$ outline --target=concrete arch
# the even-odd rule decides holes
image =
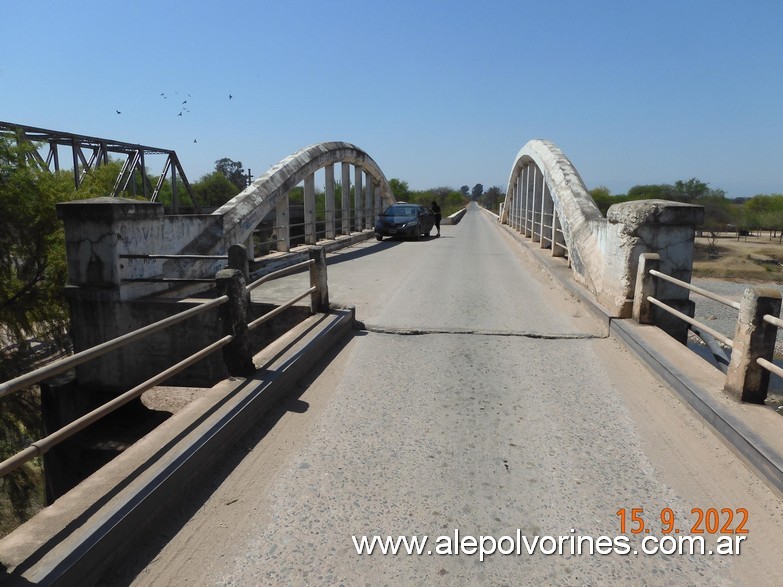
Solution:
[[[510,223],[509,216],[514,210],[527,215],[530,199],[524,203],[525,189],[535,190],[535,182],[529,179],[520,190],[517,178],[521,177],[526,167],[533,166],[534,174],[541,174],[541,187],[539,197],[548,192],[561,227],[569,259],[577,279],[591,291],[595,291],[594,275],[603,261],[594,254],[598,249],[596,225],[602,225],[607,222],[590,195],[581,177],[571,162],[555,144],[547,140],[534,139],[530,141],[518,152],[511,169],[501,223]]]
[[[212,215],[222,217],[222,242],[227,243],[243,243],[248,239],[257,225],[276,207],[277,203],[291,189],[320,169],[338,163],[347,163],[361,169],[372,177],[373,185],[379,187],[381,200],[389,205],[394,204],[394,198],[387,179],[375,161],[365,152],[352,144],[343,142],[324,142],[306,147],[289,156],[272,167],[238,195],[215,211]]]
[[[604,218],[590,195],[581,177],[569,159],[550,140],[530,140],[518,153],[511,168],[506,196],[500,220],[545,246],[548,240],[554,255],[558,248],[566,249],[575,280],[595,295],[597,301],[609,310],[612,315],[626,317],[630,315],[638,258],[642,252],[661,252],[669,273],[690,282],[694,227],[703,220],[703,208],[669,201],[651,200],[612,205]],[[545,230],[547,216],[551,217],[548,236]],[[562,247],[558,247],[556,234],[563,237]]]

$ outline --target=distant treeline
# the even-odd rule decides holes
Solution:
[[[611,205],[627,201],[653,199],[660,199],[700,205],[705,208],[705,221],[698,229],[708,232],[728,232],[738,231],[747,232],[768,230],[774,233],[783,230],[783,194],[760,194],[746,198],[729,199],[722,189],[710,188],[708,184],[697,179],[693,178],[688,180],[679,180],[672,184],[655,184],[634,186],[624,195],[612,195],[607,187],[600,186],[589,191],[604,216]]]

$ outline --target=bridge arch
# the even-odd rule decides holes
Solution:
[[[250,239],[255,228],[269,214],[287,203],[287,194],[294,187],[304,181],[306,243],[315,244],[314,173],[325,168],[326,224],[326,236],[333,239],[337,233],[349,234],[351,225],[358,229],[370,228],[380,208],[394,203],[394,198],[386,177],[375,161],[364,151],[352,144],[343,142],[325,142],[305,147],[276,164],[239,194],[215,211],[213,215],[222,217],[222,242],[243,243]],[[334,166],[337,162],[342,164],[342,186],[351,185],[349,166],[354,165],[354,219],[349,219],[350,209],[347,193],[342,196],[341,226],[337,227],[334,192],[335,183]]]
[[[197,282],[212,278],[225,264],[223,258],[233,244],[253,244],[253,231],[271,212],[276,214],[275,225],[289,236],[291,222],[288,206],[288,192],[304,181],[305,203],[304,242],[311,245],[326,238],[327,245],[336,248],[349,241],[338,236],[368,233],[381,206],[393,203],[394,199],[389,183],[377,163],[362,149],[346,142],[325,142],[306,147],[280,161],[234,198],[210,214],[164,216],[162,203],[157,202],[104,198],[76,201],[58,205],[58,214],[64,220],[70,284],[81,287],[115,288],[118,299],[129,300],[171,292],[175,296],[188,289],[196,291],[205,287]],[[317,223],[326,226],[325,234],[316,231],[315,172],[325,168],[325,195],[326,219]],[[335,210],[335,165],[341,164],[343,196],[340,211]],[[287,252],[290,243],[287,236],[278,251]],[[353,201],[348,197],[350,185],[354,188]],[[248,253],[252,257],[253,247],[248,245]]]
[[[596,297],[597,301],[617,317],[630,317],[639,254],[652,251],[661,254],[669,272],[684,281],[690,281],[692,266],[692,252],[695,226],[703,221],[703,208],[671,201],[649,200],[611,205],[605,218],[590,195],[581,177],[571,162],[555,144],[547,140],[536,139],[528,142],[518,153],[512,165],[505,199],[499,220],[552,252],[552,256],[567,257],[575,279]],[[682,295],[672,291],[673,299]]]

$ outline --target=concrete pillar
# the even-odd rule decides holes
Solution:
[[[778,289],[769,286],[747,287],[740,302],[739,315],[733,341],[733,346],[724,389],[736,399],[745,402],[763,404],[766,398],[770,374],[766,369],[757,364],[756,359],[761,358],[771,362],[773,358],[777,327],[763,320],[763,315],[768,314],[778,318],[781,308],[781,294]]]
[[[532,195],[530,215],[530,237],[533,242],[538,242],[539,239],[538,234],[539,229],[538,222],[538,212],[540,205],[540,193],[538,187],[538,179],[540,172],[537,166],[531,164],[531,180],[530,187]]]
[[[521,172],[515,176],[512,194],[512,209],[511,220],[512,218],[511,227],[518,231],[520,230],[520,220],[519,216],[521,195]]]
[[[231,245],[228,250],[228,268],[232,269],[236,269],[240,271],[245,281],[249,281],[249,266],[248,253],[246,247],[242,245]]]
[[[373,197],[373,182],[372,177],[369,173],[365,173],[365,188],[364,223],[363,228],[372,228],[374,222],[372,201]]]
[[[313,245],[317,242],[315,216],[315,179],[314,174],[309,174],[304,181],[304,225],[305,243]]]
[[[336,239],[335,204],[335,193],[334,164],[325,166],[325,235],[327,239]]]
[[[553,231],[552,224],[553,220],[552,215],[553,207],[553,200],[546,181],[546,177],[542,174],[542,197],[541,220],[541,248],[552,248],[552,235]]]
[[[67,262],[70,286],[120,286],[123,276],[123,267],[126,263],[120,256],[132,244],[142,247],[156,238],[150,235],[162,234],[163,204],[119,198],[95,198],[97,199],[69,202],[56,205],[58,217],[63,220],[65,228]],[[160,250],[139,251],[134,251],[159,254]]]
[[[287,191],[278,201],[276,205],[276,215],[275,220],[277,244],[277,250],[280,252],[290,252],[290,235],[289,212],[289,197]]]
[[[354,190],[354,219],[355,217],[354,228],[357,231],[361,231],[363,224],[362,196],[363,194],[362,169],[356,165],[354,168],[355,183]]]
[[[530,165],[526,164],[523,169],[523,179],[521,187],[522,198],[520,212],[524,216],[520,219],[521,231],[523,235],[527,236],[528,224],[528,220],[529,196],[528,192],[529,172]]]
[[[350,207],[350,164],[343,162],[342,167],[341,203],[341,230],[343,234],[348,235],[351,231],[350,226],[351,222]]]
[[[554,243],[552,247],[552,257],[564,257],[567,252],[565,248],[565,239],[562,233],[562,227],[559,216],[557,212],[557,207],[555,206],[553,200],[553,237]]]
[[[655,324],[655,306],[646,299],[650,296],[658,300],[657,291],[658,278],[649,274],[649,270],[659,270],[660,266],[660,255],[655,253],[642,253],[639,258],[633,305],[632,316],[634,320],[641,324]]]
[[[248,261],[255,258],[255,231],[249,235],[244,244],[245,252]]]
[[[544,195],[544,182],[543,171],[537,168],[536,176],[536,180],[534,185],[536,205],[534,219],[535,217],[535,224],[533,234],[533,242],[537,242],[542,243],[543,239],[543,233],[544,217],[543,213],[545,196]]]
[[[309,259],[316,261],[310,268],[310,286],[316,288],[311,295],[311,313],[328,313],[329,309],[329,303],[326,256],[324,247],[309,247]]]
[[[231,335],[235,338],[222,349],[224,362],[230,375],[235,376],[249,376],[256,370],[253,362],[248,327],[248,314],[249,295],[245,289],[246,283],[241,271],[234,269],[225,269],[218,272],[216,276],[216,288],[219,296],[227,295],[229,300],[219,308],[220,317],[224,336]]]

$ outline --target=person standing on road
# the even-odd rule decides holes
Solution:
[[[431,207],[434,217],[434,223],[437,230],[437,238],[440,234],[441,210],[436,201],[433,201]]]

